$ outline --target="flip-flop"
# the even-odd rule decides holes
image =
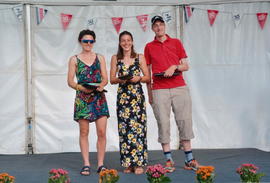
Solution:
[[[103,165],[102,165],[98,167],[97,173],[100,173],[102,171],[108,169]]]
[[[89,166],[83,166],[80,172],[81,175],[85,176],[89,176],[91,172],[91,167]],[[86,174],[82,172],[87,172],[87,174]]]

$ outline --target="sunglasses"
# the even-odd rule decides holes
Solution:
[[[88,43],[92,44],[96,41],[94,40],[88,40],[84,39],[80,41],[83,43],[89,44]]]

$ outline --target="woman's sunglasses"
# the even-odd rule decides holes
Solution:
[[[88,40],[84,39],[80,41],[83,43],[89,44],[88,43],[92,44],[96,41],[94,40]]]

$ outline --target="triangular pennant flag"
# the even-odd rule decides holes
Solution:
[[[171,12],[165,12],[161,14],[163,15],[162,16],[164,20],[167,24],[171,23],[172,19],[172,17]]]
[[[72,15],[71,14],[67,14],[61,13],[61,21],[64,32],[66,30],[72,18]]]
[[[195,9],[189,6],[184,6],[184,12],[185,22],[188,23],[188,20],[189,22],[191,16],[192,16],[194,10]]]
[[[210,22],[210,26],[212,26],[214,23],[217,15],[219,11],[217,10],[207,10],[208,14],[209,22]]]
[[[95,26],[97,22],[97,18],[90,18],[89,20],[88,18],[87,25],[90,30],[94,30]]]
[[[238,27],[242,18],[242,14],[235,12],[234,12],[232,17],[234,22],[235,27]]]
[[[145,33],[147,26],[148,15],[146,13],[145,15],[141,15],[137,16],[136,17],[138,21],[141,26],[141,27]]]
[[[39,25],[40,24],[47,13],[49,11],[47,9],[41,8],[36,7],[36,14],[37,24]]]
[[[12,8],[19,21],[21,21],[22,23],[23,19],[23,6],[21,5],[17,6],[16,6]]]
[[[111,20],[112,18],[112,22],[115,28],[117,33],[119,34],[120,28],[121,30],[121,26],[123,19],[123,17],[112,17]]]
[[[259,25],[260,25],[261,29],[263,29],[267,18],[268,13],[257,13],[257,17]]]

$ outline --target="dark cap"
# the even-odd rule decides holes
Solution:
[[[151,21],[152,25],[157,21],[163,22],[164,24],[164,20],[162,16],[157,15],[157,16],[152,17]]]

